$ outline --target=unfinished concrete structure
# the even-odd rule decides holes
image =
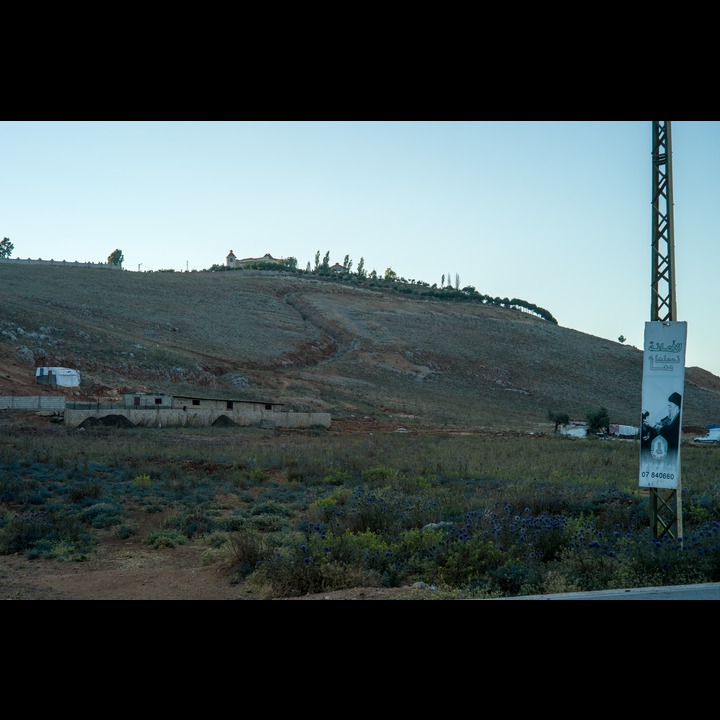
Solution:
[[[0,397],[0,409],[17,410],[50,410],[63,413],[63,423],[69,427],[78,427],[89,418],[101,419],[113,416],[122,416],[135,426],[150,427],[230,425],[271,428],[280,427],[290,428],[331,427],[331,414],[324,412],[298,412],[285,410],[282,403],[197,397],[147,393],[124,393],[122,403],[91,403],[67,402],[64,396],[50,397],[46,396]]]

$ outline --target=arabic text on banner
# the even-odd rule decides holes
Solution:
[[[687,322],[670,322],[654,321],[645,323],[642,393],[641,437],[639,483],[640,487],[676,489],[680,482],[680,460],[682,417],[684,401],[685,358],[687,329]]]

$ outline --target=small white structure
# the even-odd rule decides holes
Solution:
[[[625,439],[635,439],[640,437],[640,428],[638,427],[613,423],[609,425],[609,430],[611,435]]]
[[[36,367],[36,382],[49,385],[68,387],[78,387],[80,384],[80,375],[77,370],[63,367]]]
[[[704,444],[711,444],[720,442],[720,425],[708,425],[707,427],[708,433],[704,436],[696,438],[692,441],[699,443]]]
[[[585,438],[587,435],[587,423],[582,421],[571,421],[560,426],[560,435],[576,438]]]

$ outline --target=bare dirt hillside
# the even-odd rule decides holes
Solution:
[[[546,429],[548,411],[565,412],[577,420],[601,406],[607,408],[612,422],[637,426],[641,400],[642,353],[639,349],[563,327],[526,312],[477,302],[454,302],[417,297],[408,287],[383,288],[317,279],[312,276],[252,271],[174,273],[146,273],[89,268],[0,264],[0,396],[61,392],[71,398],[111,399],[127,391],[167,392],[286,403],[287,409],[330,412],[334,419],[370,419],[395,425],[442,427],[475,430],[501,428]],[[720,378],[698,368],[687,368],[684,425],[701,428],[720,420]],[[33,371],[38,364],[71,367],[81,371],[82,387],[62,390],[36,385]]]

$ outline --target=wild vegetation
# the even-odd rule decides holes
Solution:
[[[398,589],[417,583],[433,589],[433,598],[495,597],[720,580],[717,533],[720,511],[717,483],[720,449],[692,444],[692,437],[719,420],[720,379],[699,368],[687,368],[683,425],[683,538],[653,537],[647,491],[638,487],[638,441],[600,439],[611,423],[639,425],[643,352],[634,347],[569,329],[509,303],[459,301],[460,288],[431,288],[390,278],[338,281],[321,273],[267,272],[133,272],[1,263],[3,312],[0,318],[0,392],[1,396],[52,393],[102,400],[127,392],[162,392],[283,403],[288,411],[328,411],[332,417],[331,428],[296,431],[255,428],[66,428],[60,422],[22,423],[12,411],[0,411],[0,558],[47,565],[92,563],[110,539],[157,554],[199,549],[203,562],[250,598],[269,599],[366,586]],[[77,368],[82,376],[81,388],[48,388],[33,381],[39,364]],[[562,437],[556,430],[570,419],[586,419],[591,433],[586,441]]]
[[[0,258],[9,258],[12,253],[14,246],[8,237],[4,237],[0,243]]]
[[[687,445],[683,447],[683,539],[653,538],[647,492],[637,486],[638,444],[634,441],[528,436],[391,433],[338,434],[328,430],[286,431],[251,428],[122,429],[101,427],[83,431],[31,432],[12,426],[0,438],[0,554],[19,553],[34,561],[81,562],[97,552],[103,531],[125,539],[137,532],[129,511],[134,508],[148,514],[171,510],[141,541],[150,550],[195,543],[203,545],[203,562],[224,571],[228,583],[244,585],[251,600],[290,597],[360,586],[398,587],[421,583],[433,588],[435,599],[481,598],[720,581],[720,492],[716,480],[720,466],[720,449]]]

